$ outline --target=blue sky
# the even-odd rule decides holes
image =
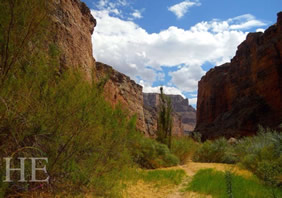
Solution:
[[[165,92],[169,94],[180,94],[189,99],[190,103],[195,107],[197,99],[197,83],[206,72],[211,68],[229,61],[235,54],[238,45],[245,39],[248,32],[264,31],[268,27],[276,22],[276,14],[282,10],[282,5],[281,0],[184,0],[85,0],[84,2],[88,5],[97,21],[97,26],[92,37],[93,47],[93,53],[96,60],[111,65],[117,70],[129,76],[138,83],[142,85],[144,92],[157,92],[160,86],[164,86]]]

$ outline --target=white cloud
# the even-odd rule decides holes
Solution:
[[[266,29],[259,28],[255,30],[257,31],[255,32],[262,32],[262,34],[265,30]]]
[[[177,17],[178,18],[180,19],[181,18],[188,12],[189,8],[190,8],[194,6],[200,6],[201,4],[196,0],[197,1],[186,0],[182,2],[174,5],[168,8],[168,10],[174,13]]]
[[[189,98],[189,104],[192,105],[197,105],[197,98]]]
[[[162,86],[165,94],[177,95],[181,95],[183,98],[187,98],[182,94],[181,90],[178,89],[174,87]],[[143,81],[140,82],[140,83],[143,87],[143,92],[146,93],[160,93],[160,86],[154,87],[146,85],[145,85]]]
[[[187,30],[172,26],[158,33],[149,33],[132,21],[127,21],[110,15],[110,11],[106,10],[100,11],[91,11],[98,22],[92,38],[94,56],[97,60],[113,66],[117,70],[129,76],[134,80],[138,82],[142,80],[146,83],[147,87],[152,85],[154,81],[163,79],[162,70],[161,66],[172,67],[178,66],[178,70],[169,74],[173,79],[166,85],[175,86],[182,91],[195,91],[197,88],[197,82],[205,72],[201,67],[204,63],[208,62],[214,65],[219,65],[230,60],[234,56],[238,45],[245,39],[247,32],[242,31],[241,27],[250,27],[249,21],[258,21],[251,15],[244,15],[223,21],[215,20],[199,23]],[[262,22],[255,24],[262,26]]]
[[[256,19],[255,18],[254,16],[249,14],[245,14],[228,20],[229,23],[233,25],[230,25],[230,29],[235,30],[244,30],[249,29],[255,27],[263,26],[267,25],[263,22]]]
[[[119,8],[122,7],[124,7],[128,5],[128,4],[127,0],[119,0],[112,2],[114,1],[106,0],[98,0],[100,1],[96,4],[95,5],[99,10],[103,10],[108,12],[109,14],[113,14],[117,16],[123,17],[122,12]]]
[[[174,72],[171,72],[170,75],[172,76],[172,80],[171,80],[173,84],[177,85],[178,88],[183,91],[188,92],[195,91],[197,88],[199,79],[205,74],[205,73],[201,67],[202,66],[197,65],[193,65],[189,66],[187,65],[182,68]]]
[[[132,16],[133,17],[139,19],[143,17],[141,11],[137,10],[133,10],[135,11],[131,14]]]

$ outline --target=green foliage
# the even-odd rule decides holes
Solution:
[[[191,158],[191,157],[195,151],[197,149],[198,145],[194,140],[189,137],[173,137],[172,140],[171,152],[176,156],[179,158],[181,164],[183,164],[188,161],[187,160]]]
[[[185,191],[194,191],[199,193],[212,195],[212,197],[221,198],[230,197],[225,189],[227,189],[225,176],[225,172],[216,171],[212,169],[203,169],[198,171],[186,188]],[[231,173],[230,175],[232,182],[232,191],[233,197],[247,198],[252,197],[259,197],[264,198],[273,197],[273,192],[278,197],[282,197],[282,190],[278,188],[269,187],[262,184],[260,182],[256,177],[249,178],[245,178],[241,176],[235,175]]]
[[[261,179],[267,183],[267,184],[276,185],[282,184],[281,174],[282,172],[282,134],[276,131],[269,129],[264,129],[260,127],[258,135],[251,137],[245,137],[239,141],[235,148],[241,164],[245,167],[253,172]]]
[[[175,170],[155,170],[143,171],[139,174],[141,174],[141,178],[146,182],[156,182],[161,184],[162,185],[170,184],[174,185],[178,185],[182,182],[186,175],[185,171],[182,169],[177,169]]]
[[[37,156],[48,157],[49,161],[47,169],[53,185],[63,185],[63,189],[73,188],[79,192],[80,185],[92,187],[97,195],[102,195],[105,193],[109,196],[111,191],[118,185],[118,181],[121,176],[122,170],[131,165],[131,157],[128,145],[133,137],[132,133],[136,133],[133,128],[134,122],[129,122],[125,112],[119,107],[113,108],[104,99],[95,86],[92,86],[81,77],[78,71],[66,71],[60,77],[56,76],[57,70],[38,58],[36,65],[30,65],[24,71],[20,70],[11,74],[0,92],[1,103],[0,110],[0,116],[1,156],[10,156],[14,153],[16,153],[15,157],[20,156]],[[15,189],[12,185],[10,188]]]
[[[202,140],[202,134],[198,132],[194,132],[192,133],[192,137],[195,141],[200,142],[202,142],[201,138]]]
[[[229,144],[223,137],[214,141],[209,140],[203,143],[199,149],[194,153],[193,160],[201,162],[211,162],[230,163],[234,163],[238,162],[246,168],[250,170],[266,183],[272,185],[277,186],[282,184],[282,154],[282,136],[280,132],[274,131],[270,129],[264,129],[260,127],[258,134],[255,136],[250,137],[246,137],[240,140],[234,145]]]
[[[129,119],[126,112],[119,106],[113,109],[104,99],[101,93],[102,83],[93,84],[86,82],[80,72],[73,69],[62,72],[59,65],[59,59],[60,49],[48,39],[53,34],[48,22],[49,12],[48,1],[42,0],[2,0],[0,4],[0,116],[0,158],[9,156],[18,157],[48,157],[48,163],[47,168],[50,179],[50,184],[47,188],[53,188],[53,192],[64,191],[78,194],[85,186],[96,195],[107,197],[117,197],[124,171],[129,167],[133,166],[131,147],[132,142],[137,142],[136,136],[135,123],[136,118]],[[32,183],[0,183],[0,194],[4,196],[17,192],[28,191],[36,186]],[[26,177],[30,176],[30,169],[26,167]],[[0,174],[1,181],[5,171],[1,169]],[[17,174],[12,176],[16,178]]]
[[[159,108],[159,113],[157,125],[157,141],[161,142],[161,143],[165,144],[170,148],[171,148],[172,128],[172,112],[171,99],[164,95],[166,94],[163,93],[163,89],[161,86],[160,91],[160,96],[159,105],[158,110]]]
[[[231,164],[237,162],[237,158],[234,152],[234,148],[229,144],[225,138],[220,138],[213,141],[207,140],[209,141],[204,142],[196,151],[193,157],[194,162],[195,161],[204,162],[210,162],[225,163],[229,163]]]
[[[46,17],[49,11],[45,0],[5,0],[0,2],[0,51],[1,55],[0,80],[0,158],[9,156],[18,157],[48,157],[47,171],[50,177],[48,188],[53,188],[54,193],[69,192],[74,196],[81,192],[83,188],[89,189],[95,196],[110,197],[118,197],[125,172],[137,162],[142,166],[151,168],[172,166],[179,163],[178,157],[171,154],[167,146],[141,136],[135,129],[136,117],[128,118],[128,113],[119,106],[113,107],[106,102],[101,93],[106,80],[96,84],[85,81],[83,75],[73,68],[66,71],[60,71],[59,60],[60,49],[54,44],[47,40],[51,33]],[[4,196],[18,192],[29,191],[37,186],[33,183],[4,183],[0,182],[0,194]],[[26,176],[30,178],[30,170],[27,166]],[[4,170],[0,170],[0,179],[4,174]],[[42,175],[44,179],[47,175]]]
[[[134,161],[142,167],[145,168],[153,168],[166,167],[173,166],[179,164],[179,160],[176,156],[172,154],[166,145],[158,142],[155,140],[144,137],[140,136],[136,142],[131,146],[131,149]]]
[[[38,49],[45,48],[42,46],[43,42],[38,42],[46,39],[49,31],[47,31],[48,23],[48,17],[49,9],[47,1],[43,0],[1,0],[0,5],[0,50],[0,81],[2,82],[7,79],[9,72],[15,67],[20,66],[18,63],[24,64],[30,60],[27,58],[38,53]]]

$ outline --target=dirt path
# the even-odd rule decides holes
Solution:
[[[241,175],[245,177],[249,177],[252,175],[249,171],[241,169],[237,165],[232,165],[216,163],[201,163],[189,161],[184,165],[177,166],[168,168],[162,168],[162,170],[177,169],[183,169],[186,173],[188,177],[183,183],[177,186],[154,186],[154,184],[150,184],[146,183],[141,180],[134,185],[130,186],[127,191],[126,197],[131,198],[203,198],[211,198],[211,196],[203,195],[199,194],[195,192],[180,192],[184,187],[200,169],[212,168],[218,171],[223,171],[230,170],[236,174]]]

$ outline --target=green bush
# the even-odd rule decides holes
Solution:
[[[158,142],[155,140],[140,136],[137,141],[133,144],[131,148],[134,161],[138,164],[143,168],[149,168],[149,169],[153,168],[166,167],[173,166],[179,164],[179,160],[176,156],[172,154],[166,145]]]
[[[198,146],[198,142],[197,144],[194,140],[189,137],[173,137],[172,140],[171,152],[176,156],[179,158],[181,164],[183,164],[189,160],[197,148]]]
[[[282,154],[282,136],[279,132],[269,129],[264,129],[260,127],[258,134],[254,136],[250,137],[246,137],[241,139],[234,145],[228,144],[227,139],[222,138],[212,141],[209,140],[203,143],[196,151],[193,156],[193,160],[201,162],[235,163],[238,162],[246,168],[251,171],[255,174],[261,179],[268,184],[274,185],[274,186],[282,184]]]
[[[210,162],[223,163],[227,163],[231,164],[237,162],[237,158],[234,151],[232,146],[229,144],[225,138],[220,138],[213,141],[207,140],[209,141],[204,142],[196,151],[193,156],[193,160],[195,161],[202,162]]]
[[[282,154],[282,134],[276,131],[269,129],[264,129],[260,127],[259,131],[257,135],[252,137],[246,137],[240,140],[235,147],[236,153],[242,165],[253,172],[261,179],[267,183],[273,185],[277,185],[282,184]]]
[[[78,72],[66,71],[58,77],[54,74],[56,70],[44,62],[40,64],[31,65],[23,71],[18,71],[10,76],[3,87],[0,91],[0,96],[2,105],[0,105],[0,134],[1,138],[0,143],[1,157],[6,156],[11,156],[15,153],[14,157],[20,156],[23,157],[35,156],[48,157],[49,162],[47,168],[52,185],[61,186],[61,190],[70,188],[77,189],[72,192],[79,192],[81,185],[92,187],[97,194],[110,193],[112,189],[118,185],[118,181],[121,177],[121,171],[132,164],[128,145],[132,137],[131,133],[136,133],[129,125],[133,125],[127,118],[126,113],[119,107],[112,109],[111,105],[106,102],[100,92],[94,85],[92,86],[81,77]],[[17,190],[17,188],[11,184],[10,189]],[[25,175],[29,176],[30,172]]]

